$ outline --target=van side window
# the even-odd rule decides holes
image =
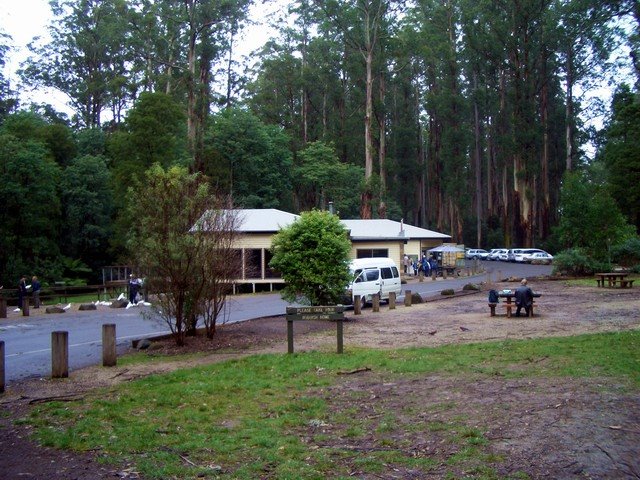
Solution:
[[[355,282],[355,283],[359,283],[363,281],[364,281],[363,278],[362,271],[363,270],[359,269],[354,272]]]
[[[397,278],[399,277],[399,273],[397,268],[394,266],[393,265],[392,270],[393,278]]]
[[[371,270],[367,270],[365,271],[366,275],[366,281],[374,281],[379,279],[379,270],[377,269],[373,269]]]
[[[385,267],[381,268],[381,275],[382,279],[388,279],[393,278],[391,268],[389,267]]]

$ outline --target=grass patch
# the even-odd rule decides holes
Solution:
[[[337,373],[366,366],[390,379],[435,373],[465,380],[499,375],[503,377],[613,377],[633,390],[640,386],[640,331],[616,333],[388,351],[360,350],[341,355],[316,352],[287,355],[261,355],[144,378],[112,389],[99,391],[82,401],[53,403],[37,406],[26,420],[36,427],[38,437],[45,445],[80,450],[97,449],[116,461],[130,461],[148,478],[195,478],[199,476],[222,478],[305,478],[348,477],[354,470],[383,475],[390,466],[429,470],[433,461],[410,452],[402,439],[395,440],[397,412],[372,412],[371,419],[360,418],[348,403],[339,413],[332,413],[325,392],[341,378]],[[455,418],[452,425],[436,419],[425,423],[425,434],[444,435],[458,452],[447,459],[448,467],[476,471],[470,478],[493,478],[495,457],[487,451],[489,442],[477,428],[465,426],[464,419]],[[348,451],[341,445],[370,442],[373,435],[379,441],[367,453]],[[443,414],[455,409],[455,403],[446,401],[425,407],[425,411]],[[366,392],[354,391],[352,399],[367,400]]]

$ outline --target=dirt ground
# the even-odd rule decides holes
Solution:
[[[500,459],[498,473],[504,478],[525,474],[532,478],[640,478],[640,396],[606,379],[574,380],[490,378],[472,382],[436,375],[405,381],[390,381],[371,371],[342,377],[335,387],[322,392],[331,408],[338,412],[347,401],[356,407],[361,418],[370,419],[371,437],[354,445],[340,442],[318,446],[355,452],[348,469],[355,478],[443,478],[450,469],[445,460],[456,453],[454,444],[446,442],[433,423],[451,423],[462,417],[468,420],[459,429],[478,429],[490,442],[493,455]],[[390,349],[488,341],[640,329],[640,298],[639,289],[607,289],[587,287],[567,287],[563,281],[531,280],[529,285],[540,294],[534,318],[507,318],[499,305],[497,317],[490,317],[486,299],[489,288],[516,288],[517,282],[483,286],[482,292],[452,298],[439,296],[409,307],[399,304],[394,311],[383,305],[379,314],[366,309],[357,317],[349,310],[344,328],[344,348],[367,347]],[[132,465],[108,466],[100,462],[97,454],[60,451],[39,446],[29,438],[30,427],[12,423],[26,414],[31,406],[51,398],[72,399],[91,389],[113,385],[149,375],[201,363],[210,363],[255,353],[287,353],[285,317],[275,317],[222,326],[213,342],[199,337],[189,338],[185,348],[176,348],[171,341],[154,341],[147,354],[168,358],[152,364],[110,368],[92,367],[75,372],[66,380],[37,379],[9,386],[0,399],[0,479],[29,478],[76,479],[139,478]],[[396,412],[396,426],[387,434],[408,447],[412,456],[433,458],[439,465],[429,476],[396,466],[381,476],[369,476],[358,469],[355,459],[364,453],[380,449],[379,426],[386,412]],[[328,322],[299,322],[295,324],[295,351],[336,351],[335,326]],[[340,426],[323,424],[298,433],[305,442],[316,443],[316,435],[322,432],[321,438],[345,439]],[[199,360],[182,361],[170,358],[171,353],[206,352]],[[460,470],[455,477],[471,474]]]

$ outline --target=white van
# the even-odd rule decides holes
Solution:
[[[395,292],[398,296],[401,292],[401,280],[398,268],[392,259],[385,257],[367,258],[356,259],[351,262],[350,267],[354,279],[348,287],[347,294],[353,304],[355,297],[364,297],[362,300],[362,306],[372,301],[372,295],[379,294],[381,300],[388,300],[390,292]]]

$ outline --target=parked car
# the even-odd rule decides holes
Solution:
[[[546,252],[542,251],[543,252],[538,252],[531,254],[528,258],[527,262],[534,264],[542,264],[546,265],[551,264],[553,260],[553,256]]]
[[[520,255],[523,250],[518,248],[516,249],[509,249],[507,255],[507,261],[512,262],[512,263],[516,261],[516,255]]]
[[[529,257],[535,253],[547,253],[542,250],[538,249],[522,249],[517,253],[515,253],[515,259],[514,257],[515,262],[520,263],[530,262],[529,261]]]
[[[489,252],[488,260],[497,261],[497,260],[501,260],[499,256],[503,254],[506,255],[507,251],[507,249],[503,249],[499,248],[500,249],[492,249],[490,253]]]
[[[473,259],[477,258],[482,259],[486,259],[487,255],[490,253],[483,249],[468,249],[465,253],[465,258],[468,259]]]

